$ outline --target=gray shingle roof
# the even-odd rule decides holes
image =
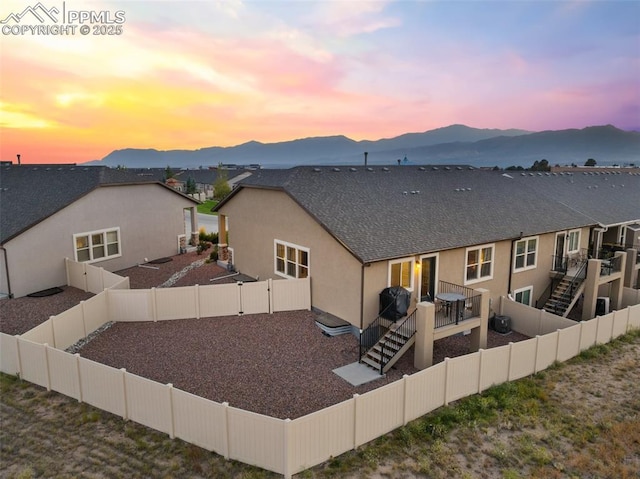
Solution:
[[[624,186],[588,188],[594,179],[577,175],[521,176],[518,172],[508,173],[451,167],[375,166],[371,168],[357,167],[299,167],[288,170],[261,170],[240,183],[242,187],[262,187],[282,189],[363,262],[369,262],[485,243],[602,223],[640,220],[640,175],[625,175]]]
[[[13,165],[0,167],[0,243],[4,243],[87,194],[96,188],[109,185],[154,183],[161,184],[153,177],[139,176],[135,171],[110,169],[106,167],[60,166],[53,165],[45,166]]]

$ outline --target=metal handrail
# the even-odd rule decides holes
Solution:
[[[574,292],[578,289],[580,285],[584,280],[586,276],[587,268],[588,264],[588,260],[583,260],[580,265],[577,272],[571,279],[571,281],[567,288],[563,293],[560,298],[564,302],[570,303],[574,296]]]
[[[381,311],[376,319],[366,327],[367,328],[360,333],[359,342],[359,360],[361,360],[368,350],[382,338],[387,331],[379,332],[383,329],[388,329],[388,326],[394,321],[392,321],[382,316],[394,303],[391,303]]]
[[[387,341],[382,342],[381,346],[380,369],[380,374],[384,374],[384,368],[398,353],[403,346],[416,334],[416,321],[417,309],[412,312],[394,331],[404,338],[404,342],[400,348],[385,362],[385,348]]]
[[[442,311],[436,311],[434,321],[435,321],[434,325],[435,329],[454,324],[459,324],[459,322],[469,318],[478,316],[480,315],[481,295],[475,295],[453,303],[449,307],[446,313],[443,314]],[[455,314],[451,314],[452,310]]]
[[[607,260],[602,260],[601,267],[601,276],[607,276],[622,270],[622,256],[617,256]]]

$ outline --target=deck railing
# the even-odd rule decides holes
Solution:
[[[438,300],[436,294],[436,299],[435,328],[438,328],[454,324],[459,324],[460,322],[470,318],[476,317],[480,316],[481,295],[478,295],[473,289],[440,280],[439,285],[439,294],[444,293],[455,293],[463,295],[465,299],[453,302],[449,302]]]

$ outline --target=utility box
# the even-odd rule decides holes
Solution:
[[[595,312],[596,316],[602,316],[608,314],[610,311],[610,298],[606,297],[598,297],[596,301],[596,310]]]

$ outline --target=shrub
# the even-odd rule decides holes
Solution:
[[[216,232],[208,233],[206,232],[204,227],[199,228],[199,241],[202,242],[208,242],[213,244],[217,244],[218,242],[218,233]]]

